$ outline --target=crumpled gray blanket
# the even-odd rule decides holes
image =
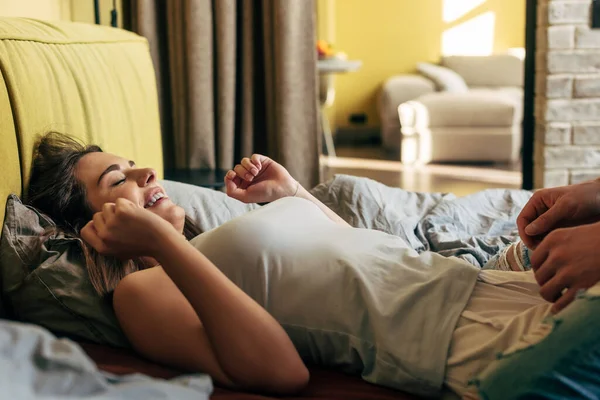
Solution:
[[[459,198],[452,194],[411,192],[386,186],[373,180],[345,175],[336,175],[333,179],[314,188],[310,192],[353,226],[379,230],[401,237],[418,252],[429,250],[448,256],[455,256],[481,267],[504,246],[518,240],[516,219],[520,211],[532,195],[529,191],[509,189],[492,189]]]
[[[0,320],[0,399],[64,399],[68,398],[87,399],[182,399],[207,400],[212,390],[212,384],[209,376],[201,374],[179,377],[169,381],[156,379],[139,374],[124,376],[117,376],[99,371],[94,363],[77,344],[67,339],[58,339],[45,329],[34,325],[4,320]]]

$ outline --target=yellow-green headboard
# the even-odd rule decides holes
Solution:
[[[20,18],[0,18],[0,221],[4,221],[5,203],[8,193],[21,194],[28,181],[34,143],[41,134],[52,130],[73,135],[88,143],[98,144],[105,150],[136,161],[139,166],[153,166],[162,178],[163,169],[161,139],[155,76],[146,39],[128,31],[94,25],[66,22],[50,22]]]

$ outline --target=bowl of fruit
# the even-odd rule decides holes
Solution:
[[[321,59],[325,59],[333,57],[335,53],[331,44],[324,40],[318,40],[317,43],[317,50],[318,58]]]

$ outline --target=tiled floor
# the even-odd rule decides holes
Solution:
[[[336,148],[338,157],[334,158],[322,156],[321,160],[323,179],[327,180],[337,174],[347,174],[366,177],[379,181],[389,186],[398,187],[411,191],[434,192],[451,192],[460,196],[491,188],[509,188],[516,189],[520,188],[522,178],[519,165],[475,165],[433,164],[421,166],[406,166],[397,161],[393,161],[393,155],[386,154],[379,146],[362,146],[360,147],[340,147]]]

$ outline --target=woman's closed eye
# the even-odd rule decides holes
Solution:
[[[126,180],[127,179],[123,178],[110,185],[114,187],[119,185],[125,182]]]

